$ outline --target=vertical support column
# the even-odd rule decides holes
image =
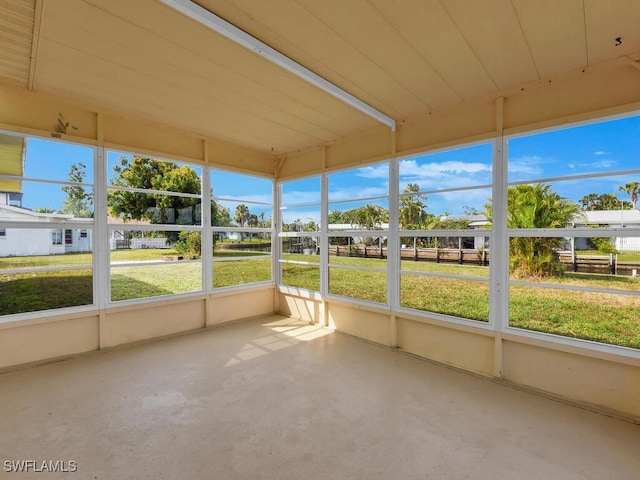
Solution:
[[[201,242],[202,274],[203,290],[206,294],[205,299],[205,317],[203,325],[206,327],[211,325],[212,300],[211,295],[213,288],[213,240],[211,206],[212,205],[211,182],[211,173],[209,165],[209,142],[203,139],[204,145],[204,162],[202,174],[202,180],[201,193],[202,197],[201,214],[202,229],[201,233],[202,237]]]
[[[282,257],[281,245],[281,241],[278,235],[280,231],[282,218],[281,213],[282,200],[281,189],[281,185],[277,182],[277,176],[274,180],[272,205],[273,203],[272,228],[272,233],[271,237],[272,241],[272,276],[274,283],[274,312],[279,313],[279,287],[282,283],[281,266],[280,261]]]
[[[328,305],[326,299],[328,293],[329,275],[329,254],[328,247],[329,243],[328,228],[328,180],[326,172],[327,154],[327,147],[322,147],[321,199],[321,215],[320,224],[321,228],[320,235],[320,291],[322,300],[321,309],[321,317],[320,322],[322,326],[326,327],[329,325],[328,320]]]
[[[509,283],[508,261],[509,243],[507,235],[507,167],[506,142],[504,138],[503,126],[504,98],[500,97],[496,101],[496,137],[494,143],[493,167],[492,208],[492,225],[490,273],[490,321],[493,325],[495,333],[494,354],[494,369],[493,373],[495,377],[503,377],[503,356],[502,333],[508,324],[508,305]]]
[[[97,113],[97,136],[98,146],[94,150],[94,207],[93,250],[93,277],[94,299],[96,301],[99,313],[99,343],[98,348],[103,348],[109,345],[106,315],[106,307],[110,299],[110,248],[107,205],[107,174],[106,155],[104,145],[104,131],[102,114]]]
[[[399,305],[399,295],[400,283],[399,272],[400,268],[399,255],[399,238],[398,234],[399,226],[399,166],[396,157],[396,130],[391,131],[391,157],[389,161],[389,229],[387,241],[387,300],[390,307],[390,345],[395,348],[397,346],[397,321],[395,313]]]

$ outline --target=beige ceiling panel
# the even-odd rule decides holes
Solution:
[[[171,16],[161,36],[133,24],[134,12],[127,10],[127,21],[119,17],[123,12],[106,12],[81,2],[66,0],[59,3],[55,11],[49,12],[42,30],[41,61],[38,67],[38,88],[53,92],[52,79],[71,70],[83,71],[81,77],[93,73],[97,82],[109,83],[102,88],[85,89],[86,101],[133,113],[158,122],[171,124],[207,135],[214,135],[223,124],[224,138],[257,148],[257,144],[247,138],[247,129],[252,126],[264,136],[271,135],[269,141],[257,140],[261,147],[278,149],[329,141],[339,136],[371,127],[375,122],[337,100],[202,27],[196,27],[207,36],[203,51],[197,51],[203,42],[176,44],[188,40],[177,31],[169,38],[172,26],[182,23],[183,29],[194,30],[193,21],[178,22],[174,12],[161,5],[160,20],[163,14]],[[193,111],[204,109],[213,120],[195,125]],[[124,8],[129,2],[109,2],[107,6]],[[267,73],[256,80],[250,79],[249,72],[254,72]],[[272,87],[264,79],[273,73]],[[65,46],[73,51],[62,54],[61,49]],[[71,95],[77,93],[66,88],[65,93]],[[231,68],[221,64],[226,59]],[[286,135],[286,140],[281,140],[278,135]],[[125,102],[122,95],[130,99]]]
[[[205,104],[226,106],[246,115],[250,115],[291,128],[306,134],[318,141],[328,141],[336,137],[339,133],[330,131],[306,121],[299,115],[272,106],[267,103],[243,94],[231,86],[215,85],[202,75],[203,67],[198,68],[197,60],[182,59],[182,66],[168,63],[164,60],[150,54],[146,55],[134,48],[127,48],[117,37],[103,38],[88,34],[61,20],[57,22],[49,22],[43,43],[48,42],[63,45],[74,50],[73,56],[83,63],[85,70],[90,70],[102,61],[106,62],[123,71],[121,77],[111,78],[111,82],[129,84],[128,88],[136,88],[131,83],[135,80],[143,83],[137,88],[144,89],[152,82],[161,95],[156,101],[171,102],[181,97],[190,97],[198,99],[196,105]],[[81,53],[92,52],[91,59],[83,59]],[[41,48],[51,53],[49,43]],[[43,74],[52,75],[51,70],[43,70]],[[53,69],[57,68],[56,62],[50,62]],[[91,31],[91,21],[85,26]],[[81,50],[72,47],[81,45]],[[62,61],[67,62],[70,58],[66,58]],[[47,85],[40,84],[43,89]]]
[[[586,31],[589,65],[599,63],[613,58],[637,52],[640,48],[640,0],[584,0]],[[619,37],[621,43],[615,41]]]
[[[462,100],[452,89],[411,45],[392,24],[387,21],[381,13],[367,2],[359,1],[328,0],[321,2],[310,0],[301,0],[309,11],[316,17],[320,19],[356,50],[376,64],[398,83],[398,88],[404,88],[416,98],[416,106],[410,111],[402,112],[406,116],[419,111],[424,111],[441,104]],[[380,92],[377,96],[383,96],[386,92]],[[385,95],[394,95],[392,91]]]
[[[170,105],[166,106],[150,103],[155,95],[154,90],[118,99],[122,101],[130,100],[133,108],[127,113],[126,118],[138,118],[157,122],[157,119],[177,119],[175,126],[163,120],[162,125],[172,125],[186,131],[228,140],[234,143],[265,152],[278,152],[289,151],[296,148],[301,136],[295,131],[282,131],[271,124],[256,124],[247,120],[237,118],[232,110],[218,115],[212,115],[205,104],[198,108],[181,105]],[[87,83],[81,84],[70,77],[58,79],[59,83],[52,82],[52,86],[64,94],[66,89],[76,98],[90,97],[90,92],[94,88],[89,77]],[[123,115],[117,108],[111,109],[107,107],[106,112],[115,115]],[[143,111],[138,111],[138,101],[147,103]],[[302,143],[306,145],[313,142],[308,140]],[[117,92],[107,92],[110,94],[117,95]],[[273,142],[274,138],[278,138],[278,143]],[[266,127],[261,130],[257,127]],[[242,133],[243,137],[239,139]]]
[[[293,0],[240,0],[231,2],[207,0],[198,0],[201,5],[281,52],[321,76],[386,114],[396,118],[402,118],[406,112],[414,109],[419,101],[394,78],[373,61],[364,55],[338,33],[302,5]],[[322,6],[337,16],[340,12],[332,9],[332,5],[322,2]]]
[[[497,88],[478,59],[445,10],[439,0],[415,0],[407,9],[407,2],[403,0],[370,0],[376,9],[386,18],[411,46],[443,79],[459,97],[466,100],[496,91]],[[442,103],[438,100],[436,104]]]
[[[539,79],[535,66],[517,16],[510,0],[487,0],[479,1],[457,0],[442,0],[443,5],[493,80],[500,89],[506,89]]]
[[[31,61],[32,40],[34,27],[35,5],[35,0],[1,0],[0,5],[0,79],[25,87],[28,86]]]
[[[542,77],[548,77],[564,71],[576,69],[587,65],[587,51],[584,20],[583,0],[535,0],[513,0],[513,4],[524,33],[538,71]]]
[[[220,80],[218,75],[208,78],[215,84],[221,81],[236,88],[242,88],[243,95],[264,101],[269,101],[280,108],[306,108],[305,113],[334,125],[338,123],[355,129],[367,128],[377,123],[366,116],[307,82],[294,76],[260,56],[241,47],[201,25],[181,15],[174,10],[153,0],[139,0],[132,2],[125,0],[91,0],[93,4],[103,4],[110,14],[145,31],[156,39],[162,39],[183,49],[178,57],[190,52],[199,56],[200,62],[206,61],[211,64],[215,64],[217,73],[226,72],[225,80]],[[155,41],[152,47],[163,51],[166,45]],[[153,15],[155,22],[148,22],[149,15]],[[163,58],[171,58],[173,55],[165,54]],[[248,85],[247,80],[253,81]]]
[[[314,139],[303,135],[288,126],[279,126],[272,122],[259,121],[231,107],[214,104],[195,98],[181,88],[168,97],[166,87],[149,77],[141,78],[141,74],[127,70],[108,62],[89,57],[80,51],[51,42],[43,41],[40,48],[41,55],[39,60],[42,70],[50,72],[47,79],[47,89],[93,104],[97,103],[96,91],[101,105],[110,112],[123,114],[122,105],[126,105],[127,114],[192,131],[204,135],[232,139],[238,143],[260,149],[288,150],[296,147],[298,141],[304,144],[313,143]],[[92,66],[81,75],[77,75],[74,69],[83,62]],[[51,47],[55,52],[54,56],[49,54]]]

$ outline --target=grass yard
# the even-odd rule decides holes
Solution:
[[[141,265],[111,268],[111,301],[119,301],[173,294],[202,291],[202,267],[201,262],[183,262],[163,265]]]
[[[531,286],[513,285],[510,289],[510,326],[640,349],[640,297],[631,295],[607,294],[562,290]],[[0,315],[92,304],[92,273],[89,269],[11,274],[2,274],[2,270],[22,268],[90,265],[92,254],[71,254],[67,255],[36,257],[0,257]],[[489,319],[489,282],[418,275],[403,273],[400,279],[400,305],[406,308],[455,316],[485,322]],[[180,262],[160,265],[112,266],[111,299],[115,301],[201,291],[201,262]],[[387,261],[383,259],[366,259],[351,257],[331,257],[329,271],[329,290],[331,294],[386,304],[387,284],[385,271],[360,270],[340,267],[349,266],[386,269]],[[257,252],[216,251],[213,269],[213,283],[216,288],[271,280],[271,262],[268,257],[233,261],[230,257],[265,255]],[[284,254],[285,260],[310,262],[306,264],[282,263],[283,285],[318,291],[320,287],[319,257],[314,255]],[[621,276],[569,273],[561,277],[544,280],[549,285],[584,286],[636,292],[640,292],[640,278]],[[402,261],[402,270],[408,272],[424,272],[488,278],[488,267],[441,263]],[[176,254],[171,250],[120,250],[112,252],[111,262],[158,260],[164,255]]]
[[[432,312],[486,322],[489,320],[489,282],[411,275],[401,275],[400,288],[400,303],[402,307]]]
[[[74,270],[72,271],[62,271],[10,274],[0,275],[0,315],[19,313],[93,304],[92,270]]]
[[[509,313],[511,326],[520,328],[636,348],[640,348],[640,297],[634,296],[548,289],[535,287],[513,286],[510,289],[510,304]]]
[[[213,270],[213,284],[214,288],[218,288],[230,286],[269,281],[272,279],[271,258],[257,258],[252,260],[228,261],[214,261]]]

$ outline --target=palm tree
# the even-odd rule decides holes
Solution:
[[[254,214],[249,214],[247,220],[247,226],[253,228],[255,228],[259,226],[258,216]],[[249,232],[250,236],[250,243],[252,240],[252,233],[251,231]]]
[[[420,200],[427,200],[427,195],[419,193],[420,189],[419,185],[410,183],[403,189],[403,194],[408,193],[414,193],[415,195],[400,196],[400,201],[399,222],[402,229],[418,229],[424,222],[426,218],[426,204]]]
[[[245,204],[241,204],[236,206],[234,220],[238,223],[240,227],[244,227],[245,223],[249,220],[250,215],[249,208]]]
[[[244,227],[246,223],[250,221],[251,215],[248,207],[244,203],[236,206],[235,214],[233,219],[238,223],[240,227]],[[242,241],[244,233],[240,231],[240,241]]]
[[[343,223],[342,216],[343,216],[343,212],[338,209],[334,209],[329,212],[328,217],[328,223],[331,224],[336,224]]]
[[[581,199],[579,201],[584,210],[593,210],[597,209],[597,203],[596,203],[599,197],[600,196],[596,193],[591,193],[586,195]]]
[[[619,187],[619,190],[624,192],[630,195],[631,200],[633,209],[637,209],[638,194],[640,190],[640,182],[634,181],[633,182],[629,182],[624,185]]]
[[[580,211],[578,205],[552,191],[549,184],[536,184],[534,185],[517,185],[508,189],[507,228],[514,229],[565,228],[574,221],[575,217]],[[541,277],[554,275],[561,272],[561,266],[555,251],[561,244],[564,239],[557,237],[513,237],[510,242],[510,270],[520,277]],[[491,219],[491,204],[486,204],[486,216]]]

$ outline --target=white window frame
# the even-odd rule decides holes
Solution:
[[[261,233],[269,235],[271,242],[270,253],[263,255],[247,256],[227,257],[223,259],[217,259],[212,256],[212,275],[208,285],[208,290],[212,292],[222,292],[254,288],[262,286],[273,286],[275,282],[274,268],[275,258],[274,244],[276,240],[274,235],[276,214],[274,194],[275,187],[275,183],[273,179],[227,169],[213,167],[208,168],[210,177],[209,182],[209,194],[213,186],[212,183],[216,171],[218,171],[270,181],[272,202],[262,202],[227,196],[219,196],[215,194],[210,198],[209,205],[214,201],[218,203],[226,201],[241,204],[269,207],[272,212],[271,223],[271,227],[258,227],[212,226],[210,221],[208,226],[210,231],[208,235],[213,241],[213,236],[222,233],[228,234],[235,231],[241,235],[245,233]],[[263,260],[268,257],[271,261],[271,276],[270,280],[251,282],[240,284],[221,287],[214,287],[215,269],[215,264],[223,262],[248,261]],[[234,215],[231,211],[229,215]]]

